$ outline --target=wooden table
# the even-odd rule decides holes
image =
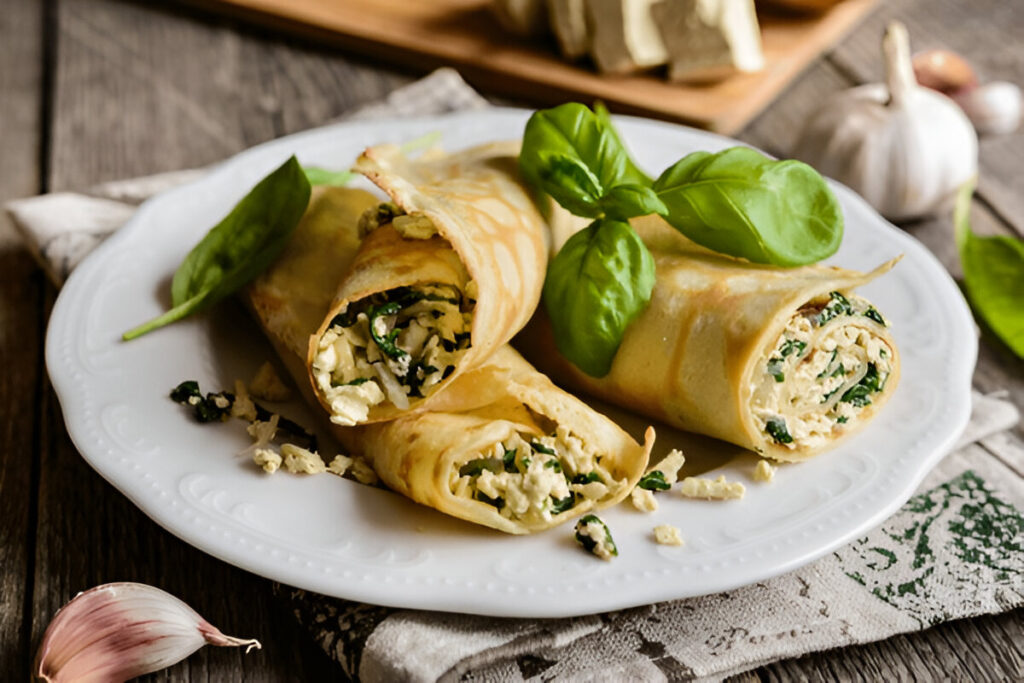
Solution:
[[[102,181],[212,163],[259,142],[319,124],[417,77],[328,47],[307,45],[195,11],[114,0],[0,0],[0,201],[41,192],[81,188]],[[55,610],[78,591],[108,581],[131,580],[156,584],[180,596],[228,633],[261,638],[266,649],[256,654],[208,648],[152,680],[332,680],[341,674],[295,625],[286,607],[271,596],[271,582],[208,557],[159,528],[87,466],[70,442],[44,368],[42,354],[46,324],[56,293],[5,221],[0,219],[0,504],[0,680],[25,680],[38,641]],[[897,16],[908,24],[916,49],[947,45],[971,57],[988,79],[1024,80],[1024,5],[1016,0],[888,0],[865,24],[794,83],[783,96],[739,136],[780,156],[790,149],[801,122],[826,93],[880,77],[879,37],[886,20]],[[1024,676],[1024,609],[1010,613],[944,624],[927,631],[774,664],[739,677],[743,680],[810,679],[1004,679]],[[980,191],[972,214],[977,231],[989,233],[1024,230],[1024,132],[982,141]],[[983,391],[1007,388],[1018,406],[1024,405],[1024,364],[985,333],[974,384]],[[906,227],[958,274],[949,220],[941,219]]]

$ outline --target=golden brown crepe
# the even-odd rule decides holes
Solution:
[[[518,142],[484,145],[451,155],[431,155],[409,161],[395,145],[368,148],[354,166],[388,194],[392,202],[369,214],[362,228],[370,231],[349,269],[336,287],[333,302],[317,326],[306,353],[310,381],[335,424],[354,425],[392,419],[412,410],[426,409],[459,374],[482,363],[526,324],[538,303],[547,261],[547,227],[518,175]]]
[[[642,446],[611,421],[553,384],[506,344],[484,361],[461,373],[433,402],[435,412],[413,412],[394,420],[355,427],[331,426],[333,433],[353,454],[365,456],[386,485],[414,500],[459,518],[515,534],[535,532],[623,500],[645,470],[654,434],[650,428]],[[336,287],[351,265],[359,242],[355,216],[376,201],[366,192],[342,188],[316,188],[306,214],[281,257],[246,289],[244,299],[313,407],[320,406],[306,377],[306,339],[321,323]]]
[[[813,266],[791,269],[757,265],[717,254],[691,243],[657,217],[634,220],[634,226],[654,255],[658,275],[650,305],[628,329],[607,377],[589,378],[556,352],[548,321],[541,313],[515,341],[524,354],[558,382],[683,429],[720,438],[781,461],[796,461],[821,451],[867,422],[893,393],[900,373],[898,350],[881,315],[868,302],[850,292],[891,269],[894,260],[867,274],[833,267]]]

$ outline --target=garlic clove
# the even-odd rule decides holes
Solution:
[[[1015,84],[1007,82],[992,82],[978,87],[954,93],[952,97],[963,110],[979,133],[995,135],[1011,133],[1019,127],[1022,115],[1022,90]]]
[[[181,600],[157,588],[143,584],[125,582],[105,584],[80,593],[56,613],[45,633],[36,658],[35,674],[39,679],[52,683],[109,683],[122,681],[165,668],[182,660],[206,644],[221,646],[246,646],[246,651],[262,647],[257,640],[240,639],[224,635]]]
[[[959,54],[950,50],[934,49],[917,53],[913,57],[912,62],[915,76],[919,85],[935,90],[948,95],[967,88],[972,88],[977,85],[978,79],[972,66]]]

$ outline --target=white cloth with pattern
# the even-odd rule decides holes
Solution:
[[[802,569],[774,579],[729,592],[575,619],[515,620],[385,608],[329,598],[279,586],[278,593],[290,601],[297,618],[349,676],[365,681],[500,680],[654,680],[722,677],[784,658],[885,638],[945,621],[1014,609],[1024,602],[1024,444],[1007,430],[1019,420],[1018,410],[1004,399],[975,393],[972,419],[957,448],[928,476],[914,497],[891,519],[864,537]],[[128,219],[139,203],[159,192],[200,176],[204,170],[191,170],[105,184],[80,193],[58,193],[11,202],[6,207],[18,230],[58,286],[87,253]],[[393,93],[387,100],[354,113],[354,117],[421,115],[484,107],[488,104],[451,69],[442,69]]]

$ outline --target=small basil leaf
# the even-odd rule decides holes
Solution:
[[[334,171],[317,167],[302,167],[308,181],[311,186],[342,186],[346,185],[358,175],[349,170]]]
[[[535,112],[526,124],[520,156],[520,167],[524,177],[532,184],[550,194],[561,204],[566,198],[566,190],[574,185],[576,181],[556,182],[558,171],[550,167],[552,160],[569,158],[588,170],[596,182],[596,190],[591,189],[573,198],[574,202],[589,206],[590,195],[599,197],[610,187],[625,182],[642,183],[646,180],[635,168],[606,115],[603,119],[584,105],[577,103],[567,103],[554,108]],[[571,211],[575,209],[562,204]]]
[[[808,165],[794,160],[774,161],[749,148],[733,147],[717,153],[697,152],[688,155],[665,171],[655,182],[654,189],[667,207],[666,220],[690,239],[708,248],[755,262],[786,266],[806,265],[830,256],[838,249],[843,233],[843,218],[838,202],[821,175]]]
[[[626,220],[633,217],[654,214],[664,215],[668,209],[651,187],[643,185],[630,183],[613,186],[601,198],[599,203],[604,215],[617,220]]]
[[[969,212],[974,183],[968,183],[960,190],[954,215],[956,236],[967,295],[975,311],[1001,340],[1020,358],[1024,358],[1024,244],[1021,240],[1005,236],[980,237],[973,233],[969,224]]]
[[[130,340],[203,309],[235,292],[261,272],[280,254],[307,207],[311,190],[310,185],[297,159],[293,156],[261,181],[192,249],[174,275],[171,288],[172,310],[124,334],[122,339]]]
[[[543,175],[543,187],[559,204],[577,216],[596,218],[601,212],[599,201],[603,191],[598,178],[578,159],[564,154],[556,153],[540,153],[540,157],[544,164],[540,171]]]
[[[655,267],[653,258],[641,240],[626,222],[601,218],[571,237],[550,264],[543,292],[545,306],[551,322],[558,350],[585,373],[599,377],[607,374],[627,327],[646,307],[654,285]]]

